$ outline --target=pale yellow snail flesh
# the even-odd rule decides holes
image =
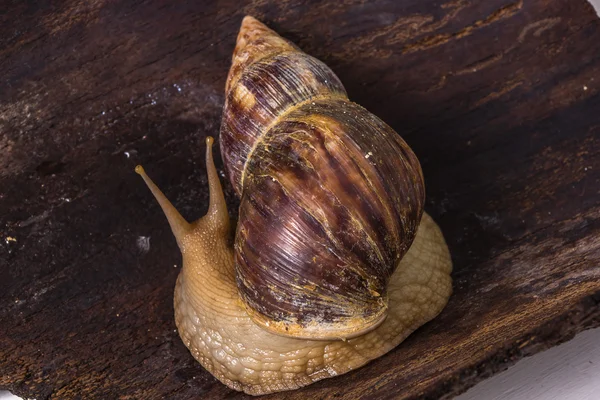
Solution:
[[[322,379],[345,373],[361,366],[393,349],[417,328],[437,316],[446,304],[451,292],[451,259],[441,232],[429,215],[424,214],[414,242],[393,275],[388,286],[389,310],[387,317],[377,328],[361,336],[346,340],[314,340],[289,338],[267,332],[252,321],[240,301],[234,275],[233,250],[230,237],[230,222],[217,172],[213,163],[211,150],[212,138],[208,138],[206,157],[210,191],[210,205],[207,215],[192,223],[187,223],[184,219],[139,166],[135,169],[144,179],[165,213],[182,253],[183,267],[176,283],[174,302],[176,323],[180,336],[193,355],[212,375],[231,388],[254,395],[299,388]]]
[[[370,285],[368,296],[383,309],[364,326],[357,325],[357,321],[368,321],[362,315],[350,316],[342,325],[324,318],[322,330],[315,318],[306,323],[295,317],[273,321],[251,308],[239,289],[246,281],[236,274],[236,252],[244,246],[234,248],[229,218],[219,178],[212,159],[213,138],[207,140],[206,161],[210,194],[209,212],[196,222],[188,223],[144,172],[141,166],[136,167],[164,211],[182,254],[183,266],[176,283],[174,302],[176,324],[181,338],[192,354],[212,375],[231,388],[254,395],[299,388],[319,380],[351,371],[388,352],[401,342],[413,331],[439,314],[446,304],[452,291],[450,254],[440,230],[430,216],[423,212],[421,219],[403,227],[410,249],[390,243],[387,248],[395,259],[402,259],[390,268],[390,274],[382,281],[388,285],[374,291]],[[315,88],[325,92],[315,97],[317,105],[304,102],[290,112],[284,111],[269,124],[271,132],[288,118],[306,118],[311,128],[321,129],[331,144],[341,140],[337,135],[345,127],[351,131],[352,115],[359,119],[358,124],[367,122],[376,126],[374,135],[384,135],[393,146],[385,146],[370,160],[368,152],[361,168],[367,172],[386,165],[372,160],[388,152],[392,158],[401,153],[406,159],[391,159],[388,165],[412,166],[412,177],[407,187],[414,184],[418,194],[409,214],[421,217],[424,193],[420,168],[412,152],[393,130],[359,106],[348,101],[341,84],[334,82],[335,88],[321,86],[311,78]],[[256,58],[246,47],[253,41],[274,54],[280,49],[285,55],[300,51],[253,18],[247,16],[243,22],[234,59],[242,59],[242,64]],[[237,85],[240,68],[234,64],[228,83],[232,101],[240,98],[236,93],[243,89],[244,109],[249,113],[256,112],[257,94],[252,95],[252,102],[248,103],[248,87]],[[251,176],[244,183],[234,186],[238,192],[261,179],[242,163],[239,168],[229,166],[230,175]],[[364,186],[364,195],[387,204],[372,188],[386,183],[377,183],[375,176]],[[329,80],[338,80],[322,63],[310,58],[307,65],[327,75]],[[319,112],[331,112],[332,107],[340,108],[340,121],[320,116]],[[296,288],[310,294],[315,290],[315,284]],[[344,187],[337,187],[341,201],[352,204],[353,199],[343,199]],[[330,105],[325,98],[329,90],[337,91]],[[396,182],[402,175],[403,169],[387,183]],[[388,225],[397,227],[398,222],[385,220]],[[258,140],[265,140],[268,135],[260,133]],[[232,160],[231,154],[225,154],[225,161]],[[392,238],[404,233],[390,232]],[[232,133],[224,128],[222,136]],[[354,218],[362,218],[360,214],[350,214]],[[255,145],[251,151],[260,154]],[[352,151],[341,151],[343,157]],[[223,119],[230,125],[236,121]],[[327,156],[321,151],[320,160]],[[289,281],[293,290],[295,282]],[[260,287],[255,290],[260,297]]]

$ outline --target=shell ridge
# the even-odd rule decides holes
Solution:
[[[241,173],[241,183],[240,185],[243,189],[244,185],[247,167],[252,156],[258,146],[259,143],[265,140],[271,130],[292,112],[311,102],[314,102],[318,100],[331,98],[334,97],[338,97],[342,99],[347,98],[340,94],[336,94],[330,93],[326,94],[324,93],[307,99],[290,107],[283,112],[279,115],[264,129],[262,134],[258,137],[249,151]]]

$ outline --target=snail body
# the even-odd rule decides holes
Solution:
[[[232,187],[241,198],[239,218],[233,243],[226,205],[212,157],[212,138],[207,139],[206,159],[211,201],[207,215],[192,224],[186,222],[140,167],[137,168],[165,212],[182,254],[183,267],[177,281],[174,300],[175,318],[180,336],[195,358],[210,372],[229,387],[255,395],[296,388],[358,368],[394,348],[415,329],[439,314],[451,294],[451,261],[443,236],[431,218],[423,213],[424,187],[419,162],[404,141],[387,125],[361,107],[349,101],[340,80],[323,63],[307,55],[250,16],[242,22],[226,87],[226,98],[220,138],[221,151]]]

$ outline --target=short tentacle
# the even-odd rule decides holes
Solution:
[[[210,136],[206,138],[207,147],[206,152],[206,164],[209,188],[210,201],[208,211],[205,218],[211,219],[214,225],[221,228],[228,233],[229,229],[229,217],[226,203],[219,177],[214,163],[212,149],[214,139]]]

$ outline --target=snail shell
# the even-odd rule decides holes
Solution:
[[[440,229],[423,210],[423,179],[417,159],[401,138],[381,120],[349,101],[339,80],[323,63],[303,53],[250,16],[243,21],[227,83],[227,95],[221,134],[221,148],[229,179],[241,199],[235,243],[231,242],[229,215],[212,155],[213,138],[207,138],[206,162],[210,195],[208,214],[191,224],[186,221],[140,167],[135,167],[163,209],[182,254],[182,268],[176,283],[174,299],[175,321],[183,343],[204,368],[229,387],[255,395],[293,389],[353,370],[390,351],[418,327],[435,317],[444,307],[451,293],[451,259]]]
[[[394,130],[362,107],[348,100],[344,87],[335,75],[324,63],[304,53],[256,20],[247,18],[240,31],[227,84],[220,139],[222,153],[230,182],[242,198],[235,242],[236,275],[238,288],[248,312],[256,323],[274,333],[306,338],[328,338],[353,337],[376,327],[386,316],[388,304],[387,287],[391,275],[413,241],[423,211],[424,185],[419,162],[409,147]]]

